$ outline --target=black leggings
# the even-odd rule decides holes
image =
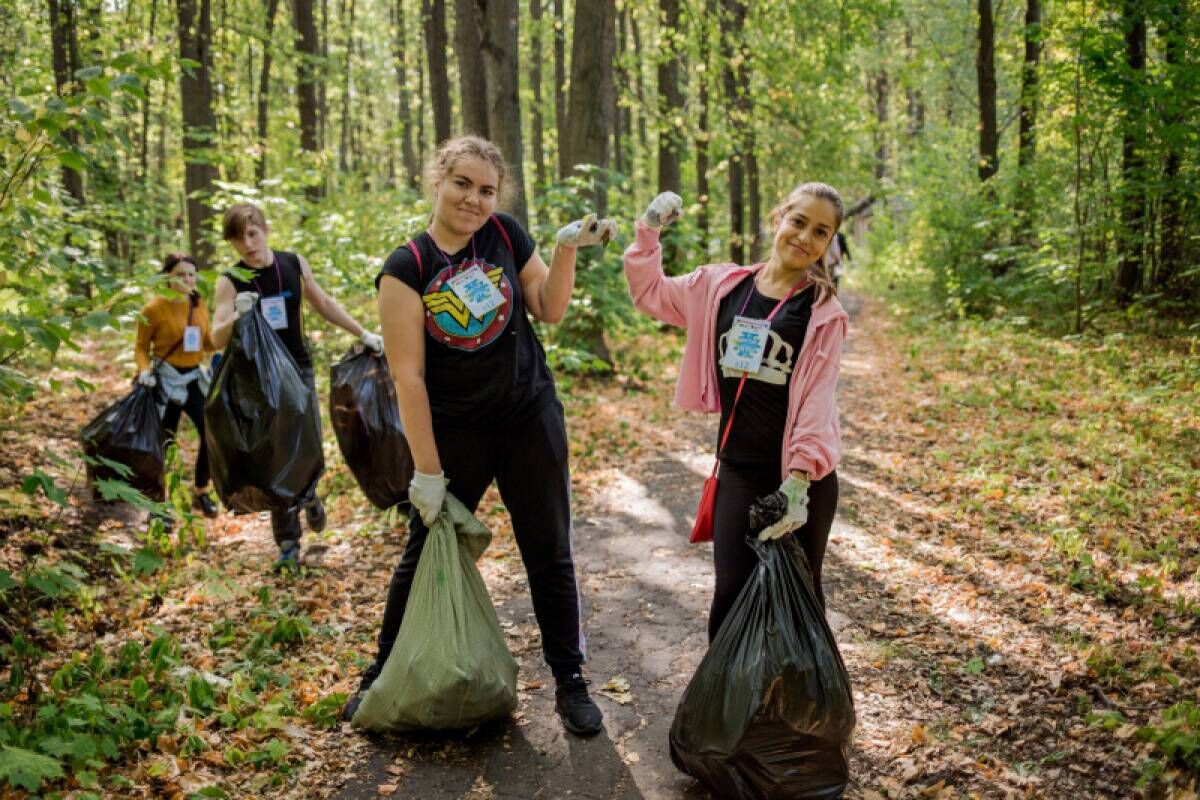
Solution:
[[[199,489],[207,488],[210,478],[207,445],[205,435],[204,412],[205,397],[200,388],[198,379],[188,383],[187,399],[182,406],[168,401],[161,425],[164,440],[174,438],[183,412],[191,419],[198,433],[199,445],[195,466],[195,486]]]
[[[758,564],[758,557],[745,541],[749,530],[748,510],[755,500],[778,489],[781,476],[777,468],[761,469],[745,469],[722,463],[719,469],[719,481],[714,510],[714,560],[716,580],[708,627],[710,643]],[[821,583],[822,562],[837,506],[838,488],[836,473],[831,473],[809,486],[809,514],[807,523],[794,533],[808,560],[818,601],[824,609],[824,599]]]
[[[450,482],[446,490],[473,512],[494,478],[512,521],[513,531],[526,571],[535,614],[541,633],[544,658],[557,678],[577,670],[582,663],[585,646],[580,625],[580,609],[571,542],[570,497],[567,442],[562,404],[555,400],[532,418],[509,428],[466,431],[435,427],[435,438],[444,473]],[[391,580],[374,663],[364,673],[362,684],[367,687],[379,674],[397,638],[428,529],[414,509],[410,514],[408,542]]]

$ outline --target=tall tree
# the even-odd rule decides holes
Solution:
[[[697,222],[701,241],[706,250],[709,237],[709,212],[710,194],[708,174],[709,146],[711,133],[709,125],[710,111],[710,62],[709,58],[710,46],[709,23],[717,14],[717,0],[705,0],[705,14],[699,20],[699,67],[697,71],[699,115],[694,147],[696,155],[696,199],[699,204]]]
[[[519,11],[518,0],[478,0],[486,26],[482,43],[488,90],[488,125],[493,139],[500,149],[509,165],[508,188],[509,208],[524,226],[528,226],[528,214],[524,189],[524,176],[519,93]]]
[[[658,191],[681,192],[680,152],[683,140],[683,127],[674,121],[677,116],[682,116],[683,98],[679,83],[679,49],[683,36],[679,30],[680,12],[679,0],[658,0],[663,32],[662,38],[669,51],[659,62],[658,71],[659,124],[658,163]]]
[[[356,0],[343,0],[340,15],[344,23],[344,52],[345,58],[342,79],[339,160],[339,170],[344,173],[352,168],[352,154],[354,150],[353,133],[353,126],[351,118],[351,104],[355,39],[355,25]]]
[[[451,137],[451,107],[447,55],[448,39],[445,16],[445,0],[422,0],[425,35],[425,45],[428,57],[429,85],[433,110],[435,136],[437,146]]]
[[[75,73],[81,67],[79,50],[75,0],[48,0],[52,49],[52,62],[56,92],[59,97],[64,97],[73,91]],[[83,175],[77,170],[64,164],[61,168],[61,177],[64,188],[78,206],[85,202]],[[78,144],[78,134],[73,129],[67,132],[67,139],[73,145]]]
[[[256,163],[256,179],[259,184],[265,179],[268,147],[270,86],[270,78],[274,49],[272,42],[274,23],[279,0],[265,0],[265,24],[263,57],[260,69],[257,108],[257,126],[258,148]]]
[[[542,93],[543,15],[542,0],[529,0],[530,18],[530,44],[531,54],[528,67],[529,82],[532,96],[532,109],[530,126],[532,158],[535,166],[535,178],[538,186],[544,186],[548,179],[545,158],[543,99]]]
[[[401,128],[401,154],[408,184],[416,189],[419,183],[419,169],[414,151],[413,140],[414,115],[410,103],[406,57],[406,33],[404,0],[394,0],[392,8],[394,28],[393,53],[398,94],[397,118]]]
[[[181,71],[180,85],[183,126],[182,143],[185,166],[185,185],[189,247],[199,264],[206,267],[212,264],[213,250],[206,235],[213,215],[209,200],[217,173],[210,154],[216,127],[212,104],[213,94],[210,75],[212,64],[210,0],[176,0],[177,6],[180,57],[195,62],[195,67]]]
[[[590,164],[605,170],[608,165],[607,141],[611,127],[609,97],[612,90],[612,57],[615,50],[615,0],[591,0],[576,6],[572,40],[570,89],[568,110],[566,151],[569,165]],[[602,174],[595,183],[597,213],[604,214],[607,207],[607,193]]]
[[[981,182],[985,182],[998,171],[999,161],[998,149],[999,137],[996,106],[997,100],[997,86],[994,55],[995,45],[995,27],[992,0],[978,0],[977,58],[976,65],[979,105],[979,151],[978,174]]]
[[[297,72],[297,104],[301,129],[301,148],[314,163],[321,149],[319,131],[321,123],[319,113],[318,88],[319,73],[318,64],[321,59],[321,52],[312,0],[292,0],[293,21],[296,32],[295,48],[300,57]],[[306,194],[311,200],[322,196],[325,188],[320,183],[306,187]]]
[[[463,132],[489,137],[489,90],[482,49],[485,23],[488,11],[488,0],[454,0],[455,14],[455,47],[459,69],[459,81],[463,127]]]
[[[1041,0],[1026,0],[1024,35],[1024,58],[1022,69],[1019,115],[1018,166],[1019,188],[1017,202],[1022,238],[1030,238],[1032,231],[1032,217],[1033,201],[1029,172],[1033,164],[1036,148],[1036,128],[1038,105],[1038,73],[1042,44],[1041,21]]]
[[[721,16],[721,25],[723,48],[728,55],[724,70],[724,83],[726,99],[730,106],[731,150],[728,162],[728,196],[730,220],[730,260],[736,263],[745,263],[746,256],[745,186],[746,182],[745,147],[745,132],[750,122],[742,72],[745,67],[746,54],[741,33],[744,28],[747,11],[745,0],[723,0],[723,12]]]
[[[567,137],[567,128],[566,115],[567,103],[565,90],[566,82],[566,34],[564,0],[554,0],[554,79],[555,123],[558,160],[558,172],[560,179],[568,176],[572,168],[566,147]]]
[[[1143,144],[1145,139],[1145,121],[1142,92],[1146,67],[1146,5],[1144,0],[1124,0],[1122,20],[1125,36],[1125,52],[1128,74],[1122,95],[1123,118],[1120,211],[1121,229],[1118,236],[1118,262],[1115,280],[1115,289],[1118,303],[1127,306],[1142,287],[1144,266],[1143,253],[1146,206]]]
[[[1179,88],[1170,96],[1161,134],[1165,141],[1166,156],[1163,169],[1163,191],[1159,265],[1154,277],[1153,287],[1181,297],[1186,295],[1186,288],[1178,279],[1185,266],[1187,232],[1185,228],[1184,210],[1187,205],[1187,194],[1180,180],[1180,174],[1188,141],[1195,141],[1194,128],[1190,138],[1187,133],[1187,91]],[[1177,83],[1187,85],[1184,73],[1188,68],[1184,61],[1187,42],[1185,25],[1187,18],[1186,0],[1169,0],[1162,11],[1164,18],[1160,33],[1168,79],[1173,86]]]

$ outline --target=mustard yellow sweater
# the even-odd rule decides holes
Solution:
[[[138,321],[135,356],[139,372],[149,368],[152,360],[151,351],[153,346],[153,358],[164,359],[169,363],[178,368],[191,368],[199,365],[205,353],[212,353],[215,349],[210,337],[209,318],[205,301],[199,297],[192,313],[192,324],[200,327],[202,341],[201,352],[184,352],[182,341],[188,317],[189,303],[188,299],[170,299],[160,296],[152,300],[143,307],[141,313],[145,321]]]

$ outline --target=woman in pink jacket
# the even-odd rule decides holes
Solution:
[[[813,182],[798,186],[769,214],[774,233],[768,261],[748,266],[714,263],[677,278],[663,275],[660,229],[681,216],[682,199],[670,192],[657,196],[637,224],[636,237],[623,259],[634,306],[658,319],[688,329],[675,401],[683,409],[720,413],[723,434],[736,407],[727,440],[719,450],[719,484],[715,500],[713,534],[716,583],[709,621],[710,642],[758,563],[745,538],[750,533],[749,509],[756,500],[779,490],[788,499],[785,517],[761,531],[760,540],[794,533],[807,556],[819,600],[824,603],[820,580],[822,560],[837,505],[838,489],[835,467],[841,454],[835,395],[841,348],[847,329],[847,315],[836,297],[835,285],[823,266],[823,257],[844,216],[840,195],[829,185]]]

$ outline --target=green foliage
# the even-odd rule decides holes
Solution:
[[[1170,762],[1195,774],[1200,774],[1200,709],[1194,701],[1183,701],[1164,710],[1160,718],[1138,730],[1138,738],[1154,744],[1157,750]]]
[[[58,760],[21,748],[4,746],[0,748],[0,781],[5,781],[13,786],[31,791],[37,791],[45,781],[62,777],[64,773]]]

